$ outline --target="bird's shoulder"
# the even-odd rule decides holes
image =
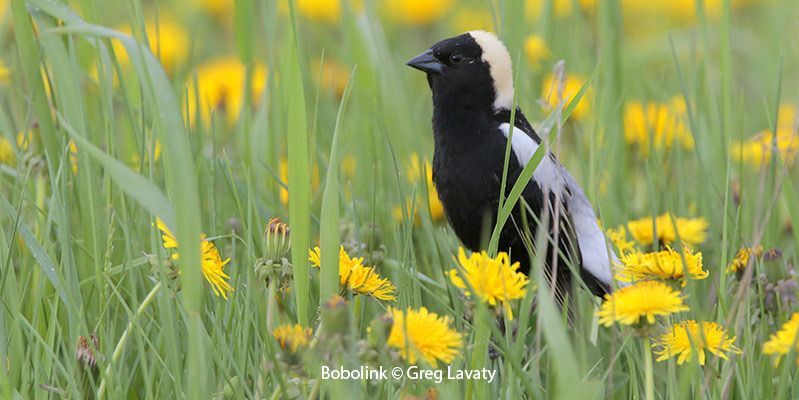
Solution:
[[[511,112],[511,110],[503,109],[496,111],[493,116],[494,121],[498,127],[504,124],[510,125],[511,118],[513,118],[513,127],[523,132],[537,144],[541,144],[541,139],[525,116],[520,108],[516,108],[516,112]]]

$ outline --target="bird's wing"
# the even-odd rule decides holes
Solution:
[[[541,144],[541,139],[537,134],[529,122],[524,115],[521,109],[517,108],[513,116],[514,118],[514,128],[517,128],[523,132],[532,139],[537,144]],[[508,110],[499,110],[494,116],[495,121],[499,124],[507,123],[509,125],[511,118],[511,112]]]
[[[592,206],[586,197],[581,187],[566,169],[561,166],[563,178],[570,194],[567,198],[567,203],[574,226],[583,260],[583,268],[593,276],[610,287],[613,281],[613,276],[611,268],[611,262],[616,262],[617,258],[614,252],[608,248],[604,234],[598,225],[596,216]]]
[[[610,263],[616,260],[615,254],[608,250],[603,232],[598,226],[596,217],[593,209],[580,186],[576,181],[560,163],[552,153],[547,152],[533,173],[533,178],[543,190],[559,194],[564,201],[567,213],[570,218],[573,231],[576,236],[580,252],[582,256],[582,267],[595,278],[608,286],[612,285],[613,278]],[[517,117],[511,139],[511,147],[523,169],[540,145],[539,141],[521,113],[517,112],[521,117],[521,122]],[[499,126],[506,139],[510,134],[510,124],[504,123]],[[523,128],[529,128],[529,132]]]

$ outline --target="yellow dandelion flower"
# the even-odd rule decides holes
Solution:
[[[145,29],[147,38],[147,42],[152,52],[161,62],[164,68],[168,71],[172,71],[179,65],[186,60],[189,53],[190,45],[190,39],[185,29],[173,18],[166,16],[162,16],[157,20],[147,21]],[[120,63],[124,65],[130,63],[130,59],[122,44],[118,41],[114,41],[113,46],[114,52],[119,59]],[[118,27],[117,30],[131,35],[131,27]]]
[[[412,25],[427,25],[440,19],[449,11],[453,3],[453,0],[385,0],[383,4],[386,14],[393,20],[403,24]]]
[[[281,204],[288,207],[289,199],[289,194],[287,189],[288,181],[288,159],[285,157],[281,157],[278,167],[278,171],[281,181],[287,186],[285,187],[281,186],[279,190],[279,197]],[[318,166],[314,164],[312,171],[311,181],[312,185],[312,190],[315,191],[319,189],[321,180]]]
[[[425,160],[422,162],[417,154],[412,154],[410,164],[406,171],[409,183],[413,183],[422,176],[422,169],[424,169],[426,189],[427,189],[427,202],[430,211],[431,217],[433,221],[442,221],[445,217],[444,207],[441,202],[434,184],[432,174],[432,167],[429,161]],[[425,194],[419,190],[420,194],[423,195]],[[400,220],[401,218],[401,210],[400,212]]]
[[[610,294],[605,294],[605,301],[597,314],[600,324],[609,327],[615,322],[625,325],[631,325],[643,322],[653,324],[657,316],[666,316],[679,312],[689,310],[680,293],[664,283],[657,281],[643,281],[619,289]]]
[[[317,84],[325,90],[333,93],[338,97],[342,96],[349,80],[350,76],[350,69],[335,60],[329,59],[324,59],[317,62],[313,67],[313,77]]]
[[[627,222],[627,229],[635,240],[640,244],[645,246],[649,245],[658,244],[668,245],[674,243],[679,237],[683,243],[690,245],[698,245],[705,241],[709,224],[707,220],[703,218],[678,218],[669,213],[666,213],[655,218],[651,218],[647,217]]]
[[[298,14],[307,19],[316,22],[327,24],[335,24],[339,23],[343,14],[344,6],[344,2],[349,1],[350,5],[355,12],[360,12],[363,8],[363,0],[297,0],[295,3]],[[278,4],[278,11],[284,15],[289,15],[288,1],[280,1]]]
[[[342,8],[341,5],[341,0],[296,0],[296,5],[298,13],[304,17],[317,22],[336,23],[340,21]]]
[[[29,150],[31,145],[33,141],[33,131],[19,131],[16,137],[16,143],[18,148],[24,151]]]
[[[796,105],[784,103],[779,105],[778,110],[778,119],[777,123],[778,129],[788,130],[792,130],[796,127],[797,123],[797,114]]]
[[[627,239],[627,235],[626,230],[624,226],[621,226],[615,229],[607,229],[606,234],[610,240],[618,250],[620,254],[624,255],[623,254],[634,249],[635,243]]]
[[[157,139],[151,140],[153,141],[148,140],[148,144],[146,144],[143,152],[146,160],[148,159],[152,153],[152,161],[155,162],[159,161],[161,153],[162,147],[160,141]],[[136,152],[131,155],[131,165],[138,167],[141,162],[140,154]]]
[[[667,246],[666,250],[649,253],[633,252],[623,253],[616,269],[616,279],[623,282],[631,282],[654,279],[667,280],[680,280],[683,287],[687,284],[686,272],[694,279],[700,280],[708,277],[709,273],[703,269],[701,252],[694,253],[687,248],[682,255]]]
[[[16,154],[13,146],[10,140],[3,136],[0,136],[0,163],[6,164],[12,166],[16,165]]]
[[[541,63],[546,59],[551,58],[551,53],[543,38],[537,35],[529,35],[524,42],[524,51],[530,65],[536,68],[540,67]]]
[[[546,0],[525,0],[525,13],[528,18],[536,20],[540,18],[542,13],[544,4]],[[572,14],[573,10],[572,4],[574,0],[554,0],[554,13],[557,18],[562,18]]]
[[[490,12],[483,9],[463,6],[465,7],[458,7],[454,10],[454,14],[451,20],[451,24],[453,32],[464,32],[474,30],[494,31],[494,24],[492,16]]]
[[[1,58],[0,61],[0,84],[8,84],[9,82],[10,72],[5,63]],[[2,20],[1,16],[0,18],[0,22]]]
[[[244,105],[256,100],[265,89],[267,73],[266,68],[261,65],[255,66],[252,71],[249,90],[245,90],[246,68],[234,56],[211,61],[200,66],[197,71],[197,88],[190,83],[188,89],[188,109],[190,117],[193,121],[198,111],[196,107],[199,101],[201,119],[208,125],[211,120],[211,112],[221,112],[227,116],[227,121],[231,123],[237,120]]]
[[[459,353],[463,346],[462,335],[450,327],[452,320],[450,316],[440,316],[435,313],[429,312],[424,306],[417,310],[410,309],[403,311],[389,307],[389,313],[393,320],[387,343],[390,347],[399,348],[401,357],[412,364],[416,364],[419,359],[423,359],[433,367],[437,367],[438,360],[447,364],[452,362]]]
[[[624,119],[624,133],[626,141],[630,144],[637,146],[642,157],[648,156],[651,149],[670,149],[676,141],[686,150],[692,150],[694,146],[694,140],[686,124],[686,106],[684,100],[679,97],[675,97],[668,103],[653,103],[643,104],[637,101],[630,102],[625,106]]]
[[[279,326],[273,330],[273,336],[278,342],[282,349],[289,348],[292,352],[296,352],[300,348],[306,347],[309,343],[313,332],[311,328],[305,328],[298,324],[293,325],[289,324],[285,324]]]
[[[73,140],[70,140],[68,144],[69,154],[70,167],[73,175],[76,175],[78,170],[78,158],[77,156],[78,150],[77,146]]]
[[[511,264],[507,253],[501,252],[494,258],[489,257],[486,252],[472,253],[468,258],[461,246],[458,251],[458,262],[464,270],[452,269],[448,272],[450,279],[456,287],[466,290],[465,294],[470,297],[469,286],[481,300],[486,302],[492,306],[496,306],[500,302],[509,319],[513,319],[510,301],[523,298],[526,294],[528,279],[524,274],[518,271],[520,264],[516,262]]]
[[[234,0],[201,0],[200,5],[207,13],[220,17],[224,17],[232,13],[234,9]]]
[[[374,267],[363,266],[363,257],[357,258],[351,258],[347,253],[345,249],[341,246],[339,252],[339,269],[340,285],[347,288],[356,294],[367,295],[371,296],[379,300],[390,301],[396,301],[396,287],[386,278],[381,278]],[[316,247],[309,251],[309,260],[313,266],[319,268],[321,265],[320,247]]]
[[[201,269],[204,277],[211,287],[215,295],[228,299],[228,293],[235,289],[227,281],[231,278],[224,271],[225,265],[229,263],[230,259],[222,260],[220,253],[214,244],[206,239],[204,234],[200,237],[201,243]],[[170,257],[176,260],[180,258],[177,249],[179,248],[178,243],[175,237],[160,218],[157,218],[156,225],[162,234],[163,247],[166,249],[173,249],[177,250]]]
[[[693,359],[693,354],[696,353],[700,365],[705,365],[706,359],[706,350],[725,360],[728,360],[727,353],[740,354],[741,350],[734,345],[736,337],[728,335],[722,326],[714,322],[704,322],[698,323],[692,319],[672,325],[668,332],[660,336],[651,346],[656,349],[657,361],[662,361],[677,356],[677,364],[681,365],[686,361]]]
[[[760,132],[748,140],[740,142],[732,146],[731,156],[734,161],[741,160],[753,166],[758,167],[769,165],[776,149],[776,156],[791,165],[799,151],[799,137],[796,133],[797,119],[797,112],[794,104],[780,104],[778,111],[777,131],[776,135],[769,129]]]
[[[731,273],[737,272],[746,268],[749,263],[749,261],[752,256],[757,257],[761,256],[764,251],[762,246],[758,246],[754,248],[746,247],[739,249],[735,256],[733,260],[727,267],[724,272]]]
[[[799,337],[796,336],[799,334],[799,312],[792,315],[789,321],[782,325],[781,329],[770,337],[770,338],[763,346],[763,353],[767,355],[776,355],[774,362],[775,366],[779,364],[782,356],[786,355],[793,351],[799,350]],[[799,357],[797,357],[797,365],[799,365]]]
[[[562,97],[563,100],[563,108],[568,107],[572,100],[579,92],[586,82],[585,78],[579,75],[573,74],[568,74],[564,77],[562,89],[559,82],[554,74],[549,74],[544,80],[542,84],[542,97],[552,110],[557,107]],[[578,120],[590,113],[591,93],[589,88],[582,97],[571,115],[572,118]]]
[[[786,164],[791,165],[799,152],[799,135],[795,134],[793,129],[787,129],[783,127],[777,129],[776,135],[771,131],[762,131],[752,138],[748,140],[740,142],[734,145],[731,150],[731,155],[733,162],[740,160],[755,167],[762,167],[771,163],[772,158],[779,158]]]
[[[357,166],[356,158],[352,155],[347,154],[341,158],[340,164],[342,172],[347,179],[352,179],[356,176]]]

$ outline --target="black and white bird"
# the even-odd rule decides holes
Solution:
[[[433,129],[435,146],[432,170],[434,183],[451,227],[465,247],[477,252],[485,241],[485,235],[495,226],[504,167],[507,141],[510,135],[512,152],[507,171],[507,194],[542,142],[519,108],[515,110],[512,136],[510,120],[514,97],[513,77],[510,56],[505,46],[494,34],[483,31],[472,31],[440,41],[406,64],[426,73],[433,98]],[[577,270],[590,291],[599,296],[612,291],[613,279],[610,263],[617,257],[608,247],[592,207],[580,186],[552,153],[547,151],[521,194],[535,215],[527,215],[519,201],[499,235],[499,249],[510,253],[512,260],[520,262],[524,273],[530,273],[530,240],[524,240],[523,232],[532,232],[534,237],[538,224],[548,220],[546,227],[551,245],[547,246],[546,269],[560,296],[568,294],[573,284],[572,269]],[[524,231],[525,221],[529,229]]]

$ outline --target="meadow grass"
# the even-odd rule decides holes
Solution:
[[[799,4],[792,0],[689,0],[650,10],[640,1],[443,1],[444,12],[427,22],[402,16],[392,1],[344,2],[326,18],[336,0],[309,6],[307,1],[0,0],[0,137],[10,146],[0,165],[0,398],[799,398],[795,356],[791,353],[779,362],[762,351],[764,344],[797,309],[795,271],[799,246],[799,189],[791,159],[768,154],[761,166],[736,155],[735,144],[765,130],[795,132],[796,116],[777,111],[798,102],[799,48],[794,45]],[[431,102],[424,76],[403,65],[437,40],[461,33],[463,10],[479,13],[467,26],[493,30],[506,42],[515,63],[516,101],[585,190],[605,228],[669,212],[708,221],[707,238],[694,249],[701,252],[709,277],[680,287],[691,310],[660,319],[643,336],[667,333],[670,322],[716,321],[734,338],[740,354],[729,354],[729,361],[709,354],[706,363],[658,361],[639,330],[617,324],[604,328],[595,315],[601,301],[578,289],[569,302],[572,319],[554,303],[536,258],[531,280],[538,284],[514,305],[515,320],[465,296],[450,281],[459,243],[429,197],[428,165],[410,159],[432,160]],[[423,308],[450,318],[464,345],[451,365],[499,371],[495,381],[320,380],[320,365],[392,367],[409,365],[399,352],[385,343],[391,324],[381,319],[391,309]],[[679,120],[694,145],[658,146],[654,133],[631,145],[625,116],[631,102],[666,104],[678,97],[686,106]],[[340,243],[398,288],[396,301],[382,301],[340,287],[335,255]],[[215,296],[200,269],[203,232],[228,262],[224,269],[235,291]],[[567,76],[581,76],[576,99],[543,100],[547,74],[565,70]],[[201,71],[210,60],[229,56],[242,68],[215,79],[234,83],[213,96]],[[283,347],[272,335],[278,324],[300,324],[313,330],[309,343],[297,352]],[[266,236],[270,218],[279,217],[290,226],[290,250],[277,251]],[[779,251],[753,258],[741,274],[725,272],[740,248],[761,246]],[[159,37],[157,28],[176,19],[189,39],[177,50],[168,46],[174,37]],[[180,244],[180,258],[164,247],[155,217],[162,218]],[[548,55],[534,59],[524,50],[532,34],[544,39]],[[320,246],[322,268],[311,268],[308,249]],[[512,195],[497,212],[505,217],[516,200]],[[346,304],[329,304],[332,294],[343,294]],[[89,352],[96,368],[78,360]]]

